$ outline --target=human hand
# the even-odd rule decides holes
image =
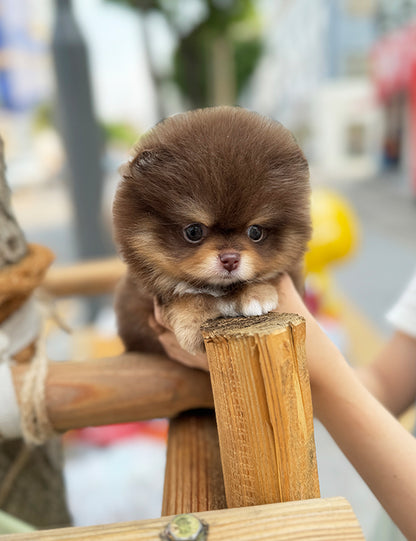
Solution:
[[[305,344],[308,370],[313,394],[316,394],[318,389],[323,390],[327,384],[327,375],[329,370],[336,371],[344,366],[346,362],[341,353],[335,345],[330,339],[313,316],[309,311],[295,287],[289,275],[283,274],[277,287],[278,290],[279,302],[277,311],[298,314],[305,318],[306,324],[306,337]]]

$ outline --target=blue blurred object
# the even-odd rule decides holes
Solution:
[[[33,107],[45,98],[45,82],[41,75],[41,57],[46,54],[46,44],[42,42],[40,38],[35,37],[35,30],[28,0],[0,0],[0,53],[4,59],[0,66],[0,106],[11,111],[23,111]]]

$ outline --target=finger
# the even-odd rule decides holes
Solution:
[[[156,322],[163,326],[162,319],[161,309],[160,306],[157,301],[156,297],[153,298],[154,311],[154,315]]]
[[[168,331],[166,331],[159,335],[158,338],[166,353],[170,358],[182,364],[192,368],[196,368],[208,371],[208,364],[206,356],[204,353],[194,355],[187,352],[180,347],[174,334]]]
[[[154,316],[154,315],[151,314],[148,319],[148,323],[150,328],[154,331],[156,335],[160,335],[162,333],[166,331],[165,327],[164,327],[157,322]]]
[[[153,300],[154,308],[154,316],[157,323],[164,328],[171,330],[171,328],[166,322],[164,319],[163,315],[163,311],[161,305],[158,304],[156,297],[155,296]]]

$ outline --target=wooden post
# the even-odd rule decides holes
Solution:
[[[229,508],[320,497],[314,439],[312,407],[304,344],[305,334],[305,323],[302,317],[292,314],[281,314],[271,313],[261,317],[221,319],[204,324],[203,331],[210,370],[218,428],[227,504]]]
[[[184,413],[170,421],[167,451],[162,512],[162,516],[221,509],[226,507],[225,495],[215,415],[213,410],[199,410]]]

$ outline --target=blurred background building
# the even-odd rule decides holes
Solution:
[[[336,191],[352,208],[345,214],[343,203],[336,207],[345,216],[356,215],[362,234],[354,258],[330,269],[334,282],[324,279],[325,287],[338,287],[344,297],[335,311],[347,323],[329,328],[340,345],[346,346],[345,336],[354,326],[353,344],[367,344],[389,331],[382,316],[399,293],[415,263],[416,241],[416,0],[0,0],[0,134],[5,142],[7,174],[17,216],[29,240],[47,245],[55,252],[57,264],[114,254],[111,236],[111,202],[118,176],[117,170],[141,134],[165,116],[193,108],[221,104],[239,104],[279,120],[295,133],[310,162],[313,187]],[[132,506],[121,495],[116,517],[110,514],[115,502],[98,501],[95,509],[85,506],[91,487],[96,487],[86,473],[92,472],[96,481],[109,465],[105,452],[85,447],[68,455],[67,465],[69,494],[76,524],[115,520],[157,516],[162,477],[135,461],[136,446],[129,452],[125,446],[109,460],[118,473],[106,479],[128,493]],[[318,454],[323,495],[344,495],[351,501],[369,539],[379,507],[324,436],[318,434]],[[92,320],[103,333],[115,333],[107,317],[111,309],[111,299],[104,299],[85,310],[70,307],[79,326]],[[80,351],[68,350],[68,338],[54,340],[52,358],[76,358]],[[140,448],[147,460],[164,455],[159,438],[156,447]],[[133,496],[144,485],[148,497]],[[353,360],[369,356],[368,351],[353,355]],[[123,472],[130,484],[122,486]]]
[[[2,131],[7,142],[10,183],[14,186],[56,176],[64,161],[63,125],[59,126],[59,110],[68,110],[68,103],[62,104],[62,92],[54,58],[61,53],[67,38],[84,48],[86,83],[73,80],[70,95],[91,93],[91,109],[105,144],[104,165],[115,159],[145,130],[165,116],[184,109],[223,103],[241,104],[277,118],[294,131],[318,174],[330,181],[367,178],[394,166],[412,178],[412,166],[409,160],[412,130],[407,120],[411,94],[411,55],[412,25],[415,3],[408,0],[392,3],[373,0],[326,0],[207,2],[200,0],[173,2],[129,0],[72,1],[72,17],[57,17],[70,10],[70,1],[2,0],[0,43],[2,54],[0,85]],[[414,182],[409,178],[408,191],[415,194]],[[46,161],[42,153],[51,150]]]

